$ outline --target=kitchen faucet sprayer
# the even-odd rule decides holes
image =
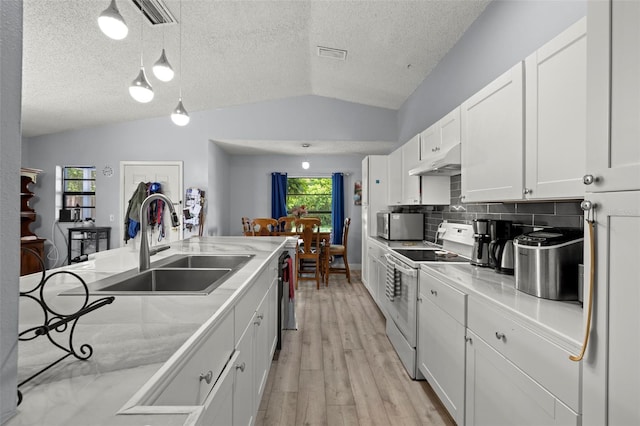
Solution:
[[[172,227],[178,227],[180,224],[179,219],[174,207],[173,203],[169,197],[161,193],[154,193],[145,198],[140,207],[140,222],[141,234],[139,260],[139,272],[142,272],[150,268],[150,249],[147,235],[148,219],[147,210],[151,202],[157,199],[163,200],[168,207],[170,212]]]

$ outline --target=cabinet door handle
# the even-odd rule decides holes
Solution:
[[[417,298],[418,302],[422,302],[424,300],[420,297]]]
[[[503,333],[497,332],[496,330],[495,335],[498,340],[501,340],[506,341],[506,335]]]
[[[437,291],[432,289],[431,291],[430,289],[431,294],[435,296],[437,296]]]
[[[202,373],[199,376],[199,381],[203,381],[203,380],[208,384],[210,384],[211,383],[213,374],[211,370],[209,370],[206,374]]]
[[[254,322],[254,325],[259,326],[261,325],[261,321],[259,318],[258,320]]]
[[[262,320],[264,318],[264,314],[257,314],[257,318],[260,320]]]
[[[599,181],[599,178],[591,174],[587,174],[583,176],[583,183],[586,185],[590,185],[594,183]]]
[[[532,189],[528,188],[524,188],[523,193],[524,195],[528,195],[532,193]]]
[[[236,370],[240,370],[242,372],[246,371],[245,370],[245,366],[246,368],[245,362],[240,363],[242,364],[238,364],[235,366]]]
[[[464,339],[465,337],[465,341],[471,344],[473,343],[473,341],[471,337],[465,336]]]

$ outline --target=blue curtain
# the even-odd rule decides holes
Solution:
[[[332,173],[332,223],[333,233],[332,244],[341,244],[342,242],[343,226],[345,217],[344,216],[344,178],[342,173]]]
[[[272,189],[271,212],[271,217],[275,219],[285,216],[287,216],[286,200],[287,190],[287,174],[275,172],[272,175]]]

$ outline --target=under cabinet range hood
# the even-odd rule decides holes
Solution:
[[[461,172],[461,143],[457,143],[448,150],[444,152],[430,156],[420,162],[417,167],[410,169],[408,173],[413,176],[420,175],[448,176],[460,174]]]

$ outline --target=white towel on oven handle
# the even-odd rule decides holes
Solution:
[[[401,294],[402,283],[401,282],[401,271],[397,270],[394,264],[388,261],[387,264],[387,270],[385,286],[385,295],[390,301],[394,301],[394,297],[399,297]]]

